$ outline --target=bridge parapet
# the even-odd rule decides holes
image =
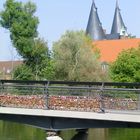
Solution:
[[[133,111],[139,110],[139,99],[140,87],[140,83],[122,83],[100,82],[74,82],[52,81],[28,81],[6,80],[1,80],[0,91],[1,92],[0,97],[0,102],[1,106],[12,107],[31,108],[35,108],[55,110],[66,110],[81,111],[98,112],[102,112],[112,110],[125,110],[127,111],[132,110],[130,111],[135,110]]]

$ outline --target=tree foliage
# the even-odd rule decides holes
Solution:
[[[46,42],[42,39],[36,39],[34,42],[34,48],[30,54],[30,58],[29,56],[28,60],[25,61],[26,65],[28,65],[31,69],[32,67],[32,71],[36,74],[35,75],[41,76],[41,72],[43,68],[44,70],[44,67],[47,67],[47,64],[49,60],[49,52],[47,44],[47,42]]]
[[[52,59],[50,57],[49,60],[47,64],[47,67],[44,67],[41,72],[41,76],[43,80],[57,80],[55,78],[55,74],[54,63]]]
[[[7,0],[4,6],[4,11],[0,12],[1,18],[0,22],[2,26],[10,31],[10,37],[14,46],[19,54],[25,59],[27,59],[29,58],[31,53],[34,49],[34,38],[38,37],[37,36],[37,27],[39,22],[37,17],[34,16],[35,10],[36,12],[36,5],[30,2],[24,4],[20,2],[16,2],[13,0]]]
[[[14,70],[14,79],[17,79],[17,77],[23,80],[24,79],[25,80],[24,76],[25,77],[26,77],[25,75],[27,75],[28,80],[39,80],[44,79],[44,76],[47,77],[47,75],[44,75],[44,68],[47,72],[47,70],[49,70],[50,64],[51,59],[50,61],[50,59],[49,52],[47,44],[47,42],[46,42],[42,39],[36,39],[34,42],[34,49],[30,54],[30,58],[28,60],[24,61],[24,64],[22,66],[18,67]],[[27,70],[24,75],[20,72]],[[28,76],[28,72],[31,73],[32,76]],[[49,71],[48,71],[48,73],[49,75],[49,72],[51,73],[51,71]],[[22,77],[23,75],[23,78]]]
[[[78,32],[71,31],[67,31],[60,39],[60,40],[54,43],[53,48],[53,58],[55,74],[55,78],[61,80],[83,81],[100,81],[104,79],[106,77],[101,69],[101,66],[98,60],[99,56],[99,54],[93,43],[91,39],[87,37],[83,31],[76,31]]]
[[[19,55],[23,58],[23,63],[25,63],[14,71],[15,79],[17,79],[17,77],[21,79],[34,79],[38,80],[43,78],[42,70],[43,72],[45,68],[46,70],[49,63],[49,52],[47,44],[43,39],[38,38],[38,34],[37,29],[39,21],[37,17],[33,15],[36,11],[36,5],[30,1],[26,3],[18,2],[14,0],[7,0],[4,6],[4,10],[0,13],[1,19],[0,18],[0,23],[2,26],[10,31],[10,37],[13,45],[16,49]],[[22,71],[26,72],[22,75],[21,73]],[[30,71],[32,76],[28,75],[28,71],[30,74]],[[27,72],[24,71],[27,70]]]
[[[136,48],[132,48],[128,50],[126,50],[120,53],[117,59],[110,67],[111,76],[114,81],[123,82],[140,82],[140,47]]]
[[[20,79],[25,80],[30,80],[28,79],[33,80],[34,78],[34,76],[32,72],[32,69],[27,66],[28,65],[22,64],[21,65],[16,68],[15,68],[13,77],[14,77],[15,80],[22,80]]]

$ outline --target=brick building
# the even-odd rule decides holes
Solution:
[[[12,75],[12,70],[17,66],[23,63],[22,61],[0,61],[0,79],[11,79]]]

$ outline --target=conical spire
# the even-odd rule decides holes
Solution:
[[[116,7],[120,8],[119,7],[118,0],[116,0]]]
[[[105,34],[103,30],[102,25],[99,18],[97,11],[97,8],[95,4],[94,0],[93,0],[92,4],[89,18],[87,27],[86,32],[93,40],[101,40],[105,39]]]
[[[119,6],[118,1],[119,0],[116,0],[116,7],[115,11],[114,18],[111,31],[111,34],[117,34],[118,33],[123,36],[125,35],[126,37],[127,33],[127,29],[124,23],[121,15]]]

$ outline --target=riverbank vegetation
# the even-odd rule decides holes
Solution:
[[[103,72],[99,60],[99,53],[93,44],[92,40],[82,31],[67,31],[59,40],[54,43],[52,51],[49,51],[47,43],[43,39],[39,39],[37,29],[39,23],[39,19],[35,15],[36,9],[36,5],[31,2],[24,3],[13,0],[7,0],[4,6],[4,10],[0,14],[1,18],[0,22],[2,27],[10,31],[10,38],[14,47],[15,47],[18,53],[23,59],[23,64],[18,67],[14,70],[14,79],[27,80],[61,80],[84,81],[106,81],[107,79],[106,73]]]
[[[11,78],[18,80],[54,80],[77,81],[100,81],[135,82],[140,82],[140,48],[127,50],[122,52],[119,56],[117,60],[111,64],[109,64],[109,68],[105,70],[101,63],[99,59],[100,57],[100,52],[96,48],[89,36],[86,35],[84,31],[67,31],[61,36],[59,40],[53,43],[52,50],[49,50],[48,43],[44,39],[39,37],[37,29],[38,28],[39,20],[35,13],[37,8],[35,4],[30,1],[26,3],[21,2],[14,0],[6,0],[3,11],[0,12],[0,25],[4,28],[8,30],[10,34],[10,38],[13,46],[17,51],[19,56],[22,58],[23,62],[21,65],[15,68],[12,74],[14,76]]]
[[[140,46],[137,48],[132,48],[128,50],[126,50],[120,53],[120,54],[117,59],[110,67],[110,73],[113,80],[119,82],[140,82]]]

